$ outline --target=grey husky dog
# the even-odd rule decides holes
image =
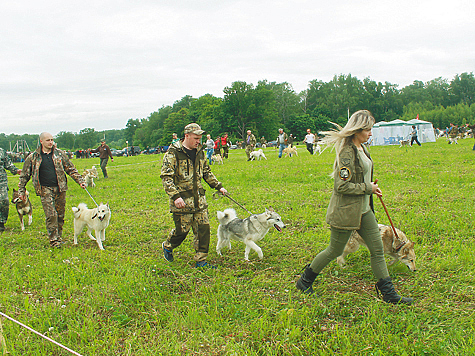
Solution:
[[[277,231],[281,232],[285,225],[278,214],[271,208],[266,210],[261,214],[254,214],[244,219],[238,219],[234,209],[227,209],[223,212],[217,211],[217,217],[220,224],[217,231],[218,242],[216,248],[217,254],[221,256],[221,251],[222,247],[227,246],[230,250],[231,246],[231,239],[243,242],[246,246],[245,251],[245,260],[249,262],[249,254],[251,249],[255,250],[261,260],[263,256],[261,248],[255,243],[263,238],[271,227],[275,227]]]

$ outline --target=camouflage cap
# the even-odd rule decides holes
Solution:
[[[205,131],[201,129],[201,128],[198,124],[194,123],[192,123],[185,126],[184,130],[184,134],[187,134],[192,133],[198,135],[202,135],[206,133]]]

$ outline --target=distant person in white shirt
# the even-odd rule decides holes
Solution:
[[[307,129],[307,134],[305,137],[304,142],[306,143],[307,149],[310,153],[311,154],[313,155],[313,146],[315,142],[315,136],[311,131],[310,129]]]

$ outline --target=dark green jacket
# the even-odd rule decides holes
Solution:
[[[205,190],[202,184],[202,179],[204,179],[210,187],[218,190],[222,188],[222,184],[218,181],[211,171],[208,161],[205,156],[203,146],[199,145],[197,149],[197,153],[195,162],[194,164],[184,150],[182,140],[171,145],[169,149],[165,154],[163,160],[160,177],[162,180],[163,186],[170,199],[169,202],[171,212],[176,213],[193,213],[207,208],[207,204],[205,196]],[[182,209],[178,209],[173,202],[180,197],[184,199],[186,207]]]
[[[333,227],[346,230],[357,230],[360,228],[362,212],[362,207],[365,194],[372,194],[372,187],[370,183],[364,183],[363,165],[360,162],[356,146],[350,140],[350,144],[344,146],[339,155],[339,160],[335,169],[334,176],[334,187],[332,195],[327,211],[326,218],[326,222]],[[365,154],[371,159],[368,150],[363,146]],[[373,209],[372,198],[370,202],[371,209]],[[371,181],[373,178],[373,170],[371,173]]]

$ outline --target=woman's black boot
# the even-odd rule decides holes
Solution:
[[[396,304],[403,304],[410,305],[414,302],[412,298],[402,297],[398,295],[392,283],[391,277],[387,277],[379,280],[376,285],[376,289],[379,296],[380,291],[384,301],[389,303]]]
[[[296,285],[297,289],[301,290],[304,294],[308,294],[310,295],[314,293],[312,286],[313,283],[318,275],[318,273],[312,272],[314,271],[310,268],[310,264],[308,264],[305,268],[305,269],[298,281],[297,280]]]

